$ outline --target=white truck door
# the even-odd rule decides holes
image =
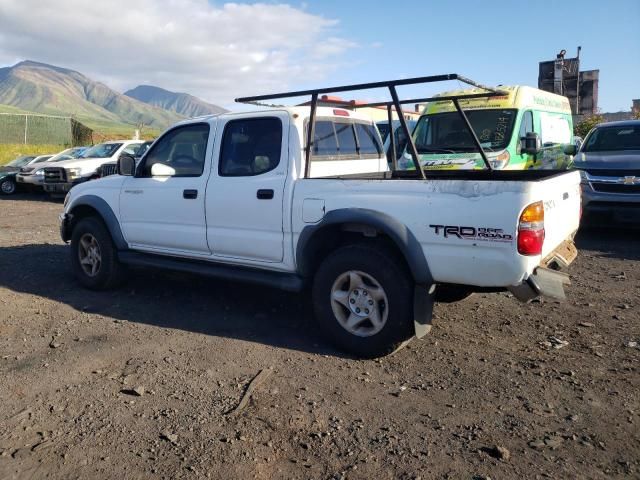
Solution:
[[[132,248],[150,251],[210,256],[211,252],[207,246],[204,203],[206,183],[210,172],[210,163],[206,161],[209,138],[214,138],[215,132],[208,123],[195,123],[176,127],[163,135],[148,151],[138,167],[136,176],[127,178],[123,183],[120,194],[120,222],[124,237]]]
[[[252,262],[282,263],[284,250],[283,217],[283,198],[289,163],[288,146],[289,115],[284,112],[270,112],[262,116],[241,116],[222,121],[218,127],[215,158],[219,159],[208,183],[206,201],[207,235],[209,246],[215,257],[223,259],[240,259]]]

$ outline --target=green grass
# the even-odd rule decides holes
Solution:
[[[135,125],[111,122],[105,120],[93,119],[79,116],[75,118],[83,124],[90,128],[94,131],[94,139],[96,143],[102,140],[122,138],[132,139],[136,129]],[[161,132],[160,130],[147,127],[141,132],[144,138],[156,138]]]
[[[30,113],[33,113],[8,105],[0,104],[0,113],[25,114]]]
[[[136,129],[135,125],[94,118],[84,115],[78,115],[74,118],[93,130],[93,143],[96,144],[109,140],[126,139],[132,139]],[[38,155],[52,153],[57,153],[68,147],[68,145],[46,144],[0,144],[0,165],[3,165],[21,155]],[[38,115],[38,112],[31,112],[8,105],[0,104],[0,113],[23,114],[31,114]],[[143,140],[150,140],[156,138],[161,132],[159,129],[147,127],[142,129],[141,136]]]
[[[64,145],[35,145],[13,144],[0,144],[0,165],[3,165],[21,155],[31,155],[54,154],[63,150],[68,147]]]
[[[96,144],[109,140],[126,139],[132,139],[135,132],[136,126],[130,124],[111,122],[107,120],[78,116],[77,120],[93,130],[93,143]],[[0,144],[0,165],[3,165],[21,155],[36,155],[52,153],[56,153],[68,147],[68,145],[40,144]],[[29,114],[39,115],[38,113],[25,111],[12,106],[0,104],[0,113]],[[142,140],[150,140],[156,138],[161,132],[160,130],[147,127],[141,133]]]

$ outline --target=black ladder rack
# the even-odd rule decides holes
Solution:
[[[460,106],[459,100],[465,99],[506,96],[508,93],[478,83],[466,77],[454,73],[449,74],[383,81],[297,91],[238,98],[234,100],[239,103],[253,103],[268,100],[306,96],[311,96],[311,110],[305,150],[305,170],[304,177],[308,179],[310,167],[312,142],[314,137],[317,105],[319,95],[324,94],[383,88],[388,88],[392,100],[388,102],[379,102],[364,104],[357,104],[358,108],[386,106],[390,129],[391,152],[395,152],[392,118],[392,107],[395,108],[401,126],[406,136],[416,173],[421,179],[426,179],[424,171],[420,165],[418,153],[412,136],[402,112],[401,104],[424,103],[436,101],[451,101],[462,119],[488,170],[492,170],[491,165],[464,111]],[[402,86],[446,81],[457,80],[486,91],[482,93],[467,94],[456,96],[446,96],[406,99],[400,100],[395,87]],[[392,158],[392,172],[397,171],[397,161],[395,153]]]

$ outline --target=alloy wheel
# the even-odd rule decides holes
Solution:
[[[330,297],[333,312],[339,324],[351,334],[361,337],[370,337],[381,331],[388,319],[388,301],[387,296],[383,288],[375,278],[365,272],[352,270],[341,274],[335,281],[332,287]]]
[[[80,239],[78,247],[78,255],[81,266],[85,274],[91,277],[95,277],[99,273],[101,264],[101,252],[99,244],[96,238],[91,233],[85,233]]]
[[[14,193],[16,188],[15,183],[10,180],[6,180],[0,183],[0,190],[1,190],[3,194],[8,194],[6,195],[12,194]]]

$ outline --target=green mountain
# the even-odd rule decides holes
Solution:
[[[153,129],[162,129],[184,118],[182,115],[149,105],[117,92],[103,84],[92,80],[76,71],[32,61],[23,61],[11,67],[0,68],[0,103],[24,110],[40,113],[56,115],[72,115],[88,125],[105,125],[114,126],[120,124],[136,125],[141,123]]]
[[[124,93],[125,95],[151,105],[167,110],[172,111],[189,118],[205,115],[214,115],[227,112],[228,110],[216,105],[208,103],[198,98],[186,93],[172,92],[155,86],[141,85]]]

